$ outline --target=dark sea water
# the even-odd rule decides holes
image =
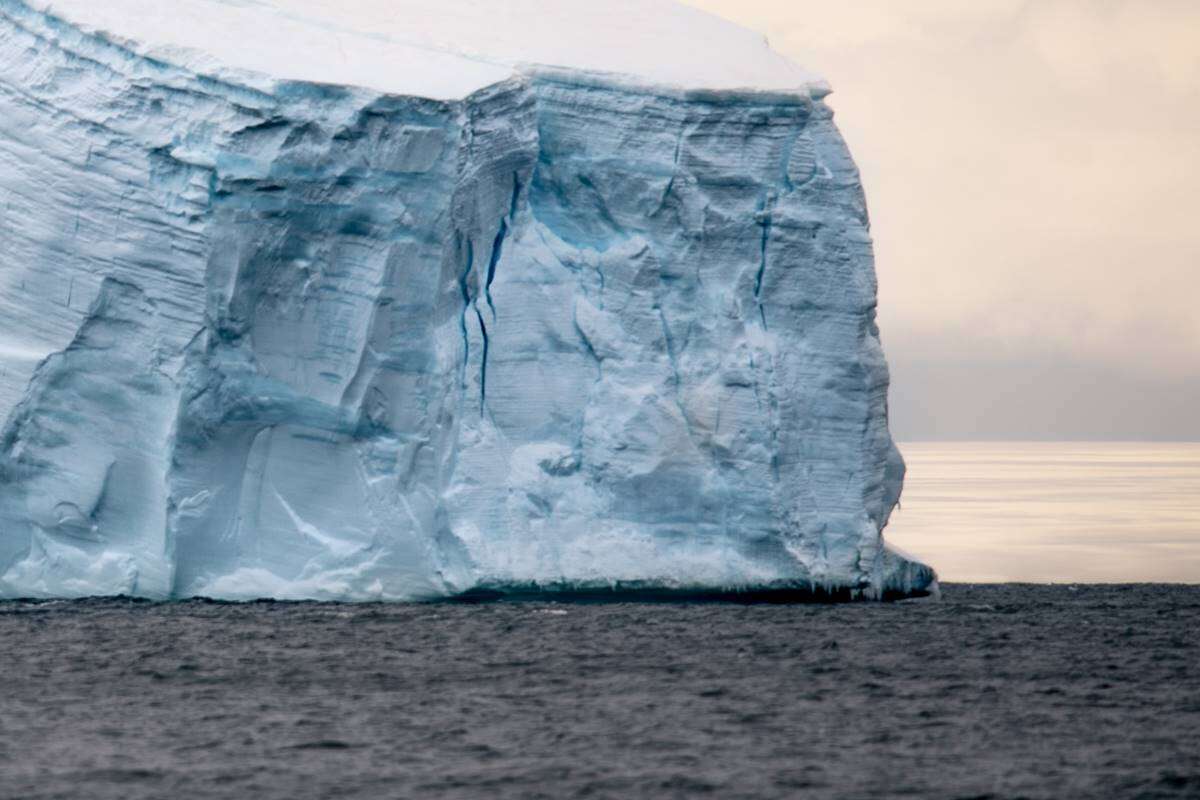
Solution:
[[[1200,797],[1200,586],[949,586],[940,601],[839,605],[591,604],[380,605],[149,603],[107,601],[0,604],[0,798],[586,798]]]

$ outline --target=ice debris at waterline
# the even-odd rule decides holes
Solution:
[[[826,85],[771,51],[761,37],[692,10],[657,0],[510,2],[499,17],[484,0],[263,0],[249,4],[211,0],[0,0],[0,420],[0,597],[132,594],[147,597],[418,599],[521,586],[588,592],[614,587],[689,592],[817,589],[867,597],[924,592],[934,573],[884,547],[880,533],[900,493],[904,467],[886,428],[887,371],[875,322],[876,288],[866,210],[857,172],[823,100]]]

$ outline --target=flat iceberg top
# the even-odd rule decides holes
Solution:
[[[640,83],[689,89],[803,92],[824,82],[771,49],[762,35],[668,0],[313,0],[103,0],[25,0],[29,6],[61,18],[82,29],[97,32],[133,50],[205,74],[263,80],[292,80],[363,87],[387,93],[453,100],[538,66],[618,74]]]

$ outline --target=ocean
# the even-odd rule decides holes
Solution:
[[[494,603],[485,605],[169,604],[105,601],[0,604],[0,797],[27,799],[280,798],[799,798],[1197,798],[1200,787],[1200,586],[946,585],[941,601],[816,605]]]

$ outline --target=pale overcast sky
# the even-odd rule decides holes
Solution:
[[[836,90],[830,101],[862,170],[871,206],[881,288],[880,322],[893,374],[893,428],[900,439],[959,438],[1200,439],[1200,0],[787,0],[691,0],[691,4],[764,32],[777,49],[828,78]]]

